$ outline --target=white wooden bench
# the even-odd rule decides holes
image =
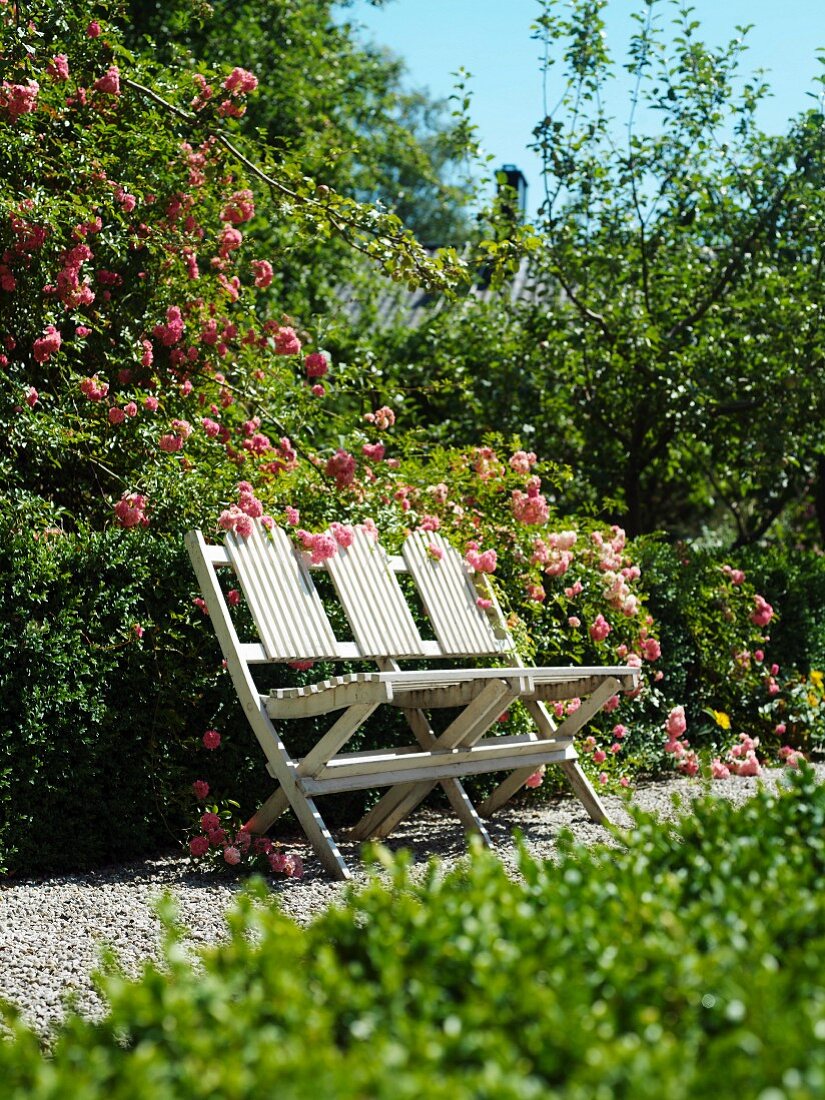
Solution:
[[[310,573],[309,555],[297,550],[284,530],[265,531],[257,522],[249,539],[228,534],[223,545],[208,545],[200,531],[188,532],[186,544],[237,694],[278,786],[247,824],[253,832],[265,832],[286,809],[291,807],[325,869],[338,879],[350,873],[314,802],[315,796],[357,789],[386,787],[390,789],[350,832],[350,839],[385,838],[439,782],[463,825],[491,842],[482,820],[506,802],[539,766],[553,763],[562,768],[592,820],[607,821],[605,810],[579,764],[572,739],[616,692],[636,688],[639,670],[625,666],[590,668],[523,666],[494,599],[490,612],[480,609],[474,576],[455,549],[437,534],[412,534],[400,557],[391,557],[363,530],[322,565],[329,574],[352,631],[352,640],[337,639]],[[368,662],[378,670],[340,675],[303,687],[282,687],[264,695],[257,689],[251,672],[254,665],[304,661]],[[401,709],[417,743],[365,752],[341,752],[359,727],[382,704]],[[240,642],[216,570],[233,568],[258,632],[257,642]],[[289,720],[337,712],[344,712],[303,758],[294,759],[287,748]],[[485,736],[510,704],[520,698],[535,722],[535,731],[519,736]],[[478,809],[472,804],[459,778],[491,771],[510,773]],[[422,638],[396,574],[411,574],[436,637]],[[582,705],[557,726],[543,703],[580,697]],[[429,712],[442,706],[461,710],[440,735],[433,731]],[[495,657],[498,667],[476,667],[469,663]],[[426,668],[427,662],[447,660],[455,667]],[[403,670],[400,662],[416,662],[416,670]]]

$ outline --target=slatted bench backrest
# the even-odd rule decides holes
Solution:
[[[491,616],[478,605],[479,595],[467,566],[456,549],[437,532],[415,532],[408,537],[403,548],[403,558],[421,596],[425,611],[432,624],[443,651],[452,655],[479,656],[513,651],[514,643],[510,635],[494,628],[493,621],[504,621],[491,589],[486,594],[493,604]]]
[[[398,658],[402,660],[471,657],[507,653],[514,649],[511,637],[495,630],[488,614],[477,606],[477,595],[470,572],[458,552],[437,533],[417,533],[407,538],[402,557],[389,558],[381,546],[366,533],[357,529],[350,547],[342,547],[325,564],[350,625],[355,643],[338,641],[310,572],[308,556],[297,550],[284,530],[274,527],[268,533],[256,521],[252,535],[244,539],[231,532],[225,538],[226,558],[234,569],[256,626],[267,661]],[[437,640],[423,639],[395,573],[411,573]]]

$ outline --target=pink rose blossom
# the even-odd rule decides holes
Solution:
[[[236,865],[240,863],[241,859],[241,853],[236,846],[228,846],[224,848],[223,857],[226,863],[230,865]]]
[[[254,283],[257,288],[265,288],[272,284],[274,274],[272,264],[266,260],[254,260],[250,263],[254,273]]]
[[[309,354],[305,357],[304,364],[306,373],[309,378],[319,378],[323,377],[328,373],[330,364],[328,356],[323,352],[318,351]]]
[[[97,91],[115,96],[120,96],[120,79],[118,67],[113,65],[107,71],[107,72],[94,83],[94,87]]]
[[[589,629],[589,633],[592,640],[596,642],[604,641],[612,630],[612,626],[604,619],[603,614],[599,613]]]
[[[642,643],[642,654],[643,658],[651,662],[657,660],[661,655],[661,646],[657,639],[648,636]]]
[[[234,193],[228,201],[220,216],[221,220],[236,225],[249,221],[254,216],[255,210],[254,197],[252,191],[247,188]]]
[[[192,788],[195,796],[198,801],[203,801],[208,796],[210,788],[208,782],[201,780],[197,780],[192,783]]]
[[[297,525],[300,520],[300,514],[299,510],[291,506],[286,506],[285,511],[285,516],[288,523],[293,526]]]
[[[184,324],[180,307],[172,306],[167,309],[167,320],[165,324],[158,324],[153,329],[153,335],[164,347],[170,347],[180,341],[184,332]]]
[[[581,620],[576,616],[570,616],[567,620],[569,626],[573,628],[577,628],[581,626]]]
[[[100,381],[97,375],[92,376],[94,377],[81,379],[80,388],[81,392],[91,401],[101,401],[108,395],[109,387],[108,383]]]
[[[39,392],[33,387],[29,387],[26,393],[26,404],[32,409],[37,403],[39,399]]]
[[[33,350],[33,356],[38,363],[42,364],[48,361],[50,357],[60,349],[62,342],[62,338],[60,332],[56,329],[54,325],[48,325],[44,330],[43,335],[34,341]]]
[[[205,855],[209,848],[209,840],[207,836],[199,835],[190,840],[189,845],[190,854],[195,858],[199,858]]]
[[[213,729],[209,729],[203,734],[202,741],[205,748],[209,750],[215,750],[221,745],[221,737],[218,731]]]
[[[680,737],[686,730],[686,721],[684,707],[680,705],[671,709],[665,724],[665,729],[669,738],[674,739]]]
[[[123,409],[119,407],[114,406],[109,408],[107,415],[108,421],[111,425],[118,425],[127,419],[127,415]]]
[[[144,627],[140,624],[135,623],[132,627],[133,631],[138,639],[142,638],[145,632]]]
[[[542,784],[546,768],[542,765],[525,780],[524,786],[531,789],[536,788],[542,785]]]
[[[727,565],[722,567],[723,572],[727,574],[732,584],[736,586],[740,585],[744,582],[745,574],[743,571],[735,569]]]
[[[772,620],[774,612],[772,607],[762,596],[758,594],[754,596],[755,609],[750,616],[750,620],[757,626],[762,627],[766,625]]]
[[[67,80],[69,75],[69,67],[67,54],[57,54],[52,60],[47,67],[46,71],[51,78],[57,82],[61,82]]]
[[[39,85],[36,81],[29,79],[26,84],[13,84],[4,80],[0,86],[0,108],[5,108],[13,122],[25,114],[31,113],[36,110]]]
[[[798,750],[794,749],[786,745],[779,749],[778,755],[783,761],[786,767],[798,769],[800,761],[805,759],[803,754]]]
[[[175,433],[168,433],[163,435],[159,439],[159,448],[166,453],[176,453],[182,450],[184,443],[183,437]]]
[[[99,37],[101,33],[101,28],[99,23],[95,19],[88,24],[87,31],[88,37],[93,38]]]
[[[232,589],[227,592],[227,601],[230,606],[237,606],[240,602],[240,593],[238,589]]]
[[[293,328],[283,326],[278,328],[274,336],[276,354],[283,355],[296,355],[300,354],[301,348],[301,343]]]
[[[479,573],[490,574],[495,572],[497,565],[497,553],[493,548],[480,553],[477,549],[469,549],[465,555],[465,560],[470,567]]]
[[[374,462],[381,462],[385,454],[385,446],[381,443],[377,443],[371,444],[367,443],[362,446],[362,452],[367,459]]]
[[[220,827],[220,819],[217,813],[211,812],[206,812],[200,816],[200,823],[203,830],[207,833],[214,831]]]
[[[337,488],[342,489],[351,485],[355,481],[356,465],[355,458],[343,449],[339,449],[335,454],[326,461],[325,470],[327,475],[335,479]]]
[[[685,754],[678,765],[679,771],[691,777],[697,776],[699,769],[699,760],[695,752],[691,751],[690,753]]]
[[[720,780],[728,779],[730,776],[730,769],[718,758],[713,758],[710,766],[712,778]]]
[[[258,85],[258,79],[254,74],[240,67],[235,67],[223,83],[223,87],[233,96],[243,95],[255,90]]]
[[[395,412],[389,406],[384,406],[373,412],[364,414],[364,420],[375,425],[379,430],[385,430],[394,425],[396,420]]]
[[[114,506],[115,517],[119,525],[125,528],[129,528],[140,525],[148,527],[149,521],[145,513],[147,501],[145,496],[135,493],[126,493]]]
[[[537,458],[534,452],[526,452],[521,450],[514,453],[509,460],[509,465],[516,473],[523,474],[529,474],[531,467],[536,464]]]

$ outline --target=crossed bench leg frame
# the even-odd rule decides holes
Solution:
[[[607,821],[605,810],[578,763],[572,738],[620,687],[619,680],[607,676],[575,712],[557,728],[536,695],[540,688],[530,681],[529,670],[490,670],[473,684],[473,697],[442,734],[436,736],[423,707],[404,707],[404,690],[395,690],[393,671],[385,678],[365,676],[337,686],[335,704],[345,711],[305,757],[296,762],[290,757],[267,711],[285,709],[257,695],[258,711],[246,710],[267,756],[269,773],[281,785],[246,824],[252,832],[265,832],[287,808],[292,808],[326,870],[338,879],[351,875],[313,800],[315,795],[389,785],[390,789],[349,833],[349,840],[385,839],[423,800],[438,782],[466,830],[477,832],[488,845],[491,840],[482,820],[506,802],[540,764],[555,763],[562,767],[593,820]],[[367,718],[382,704],[400,707],[421,749],[412,746],[368,752],[340,753],[342,749]],[[523,698],[536,723],[536,733],[514,737],[483,737],[503,712],[517,698]],[[459,779],[460,775],[515,769],[476,810]],[[316,696],[316,713],[324,713],[323,690]]]

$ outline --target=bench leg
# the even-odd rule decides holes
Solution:
[[[258,809],[245,825],[246,829],[255,834],[265,834],[274,823],[289,807],[289,801],[280,786]]]
[[[538,737],[547,740],[556,740],[569,743],[577,732],[599,712],[607,701],[621,686],[613,677],[607,679],[582,704],[578,710],[557,727],[544,704],[535,700],[525,700],[525,706],[535,722]],[[577,796],[583,804],[592,820],[601,823],[609,823],[609,818],[595,790],[580,766],[577,755],[570,745],[571,759],[560,762],[558,766],[562,769]],[[479,808],[478,812],[483,817],[489,817],[512,797],[523,785],[535,769],[523,768],[513,772],[497,786]]]
[[[502,680],[491,680],[481,693],[462,712],[441,735],[425,748],[469,748],[478,741],[519,693],[517,689]],[[412,812],[437,784],[438,780],[398,784],[389,790],[358,824],[351,834],[353,839],[386,838],[401,821]],[[460,819],[470,822],[470,827],[477,829],[477,815],[462,787]]]

